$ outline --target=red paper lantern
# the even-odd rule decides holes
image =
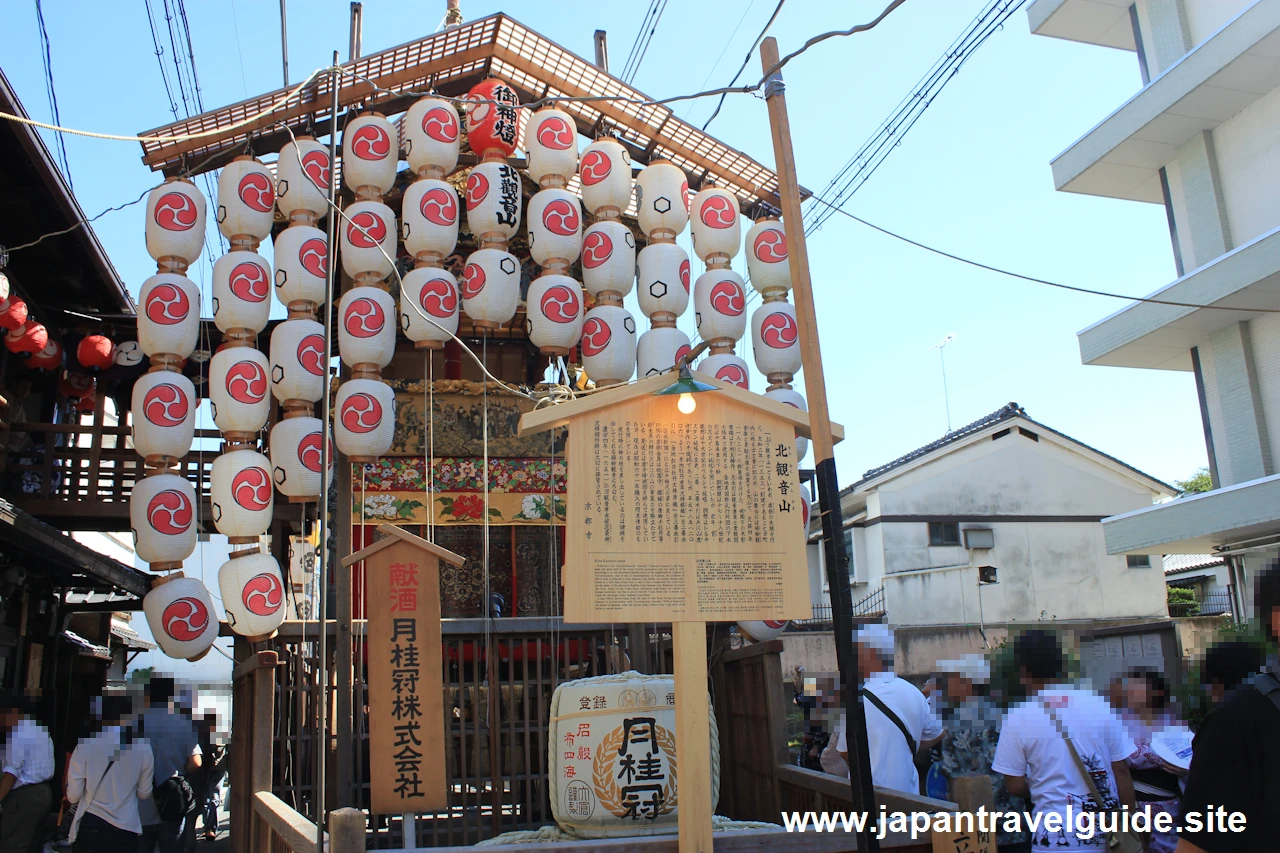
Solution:
[[[5,346],[12,352],[27,359],[45,348],[49,339],[46,327],[32,319],[28,319],[22,326],[9,332],[5,338]]]
[[[90,393],[76,401],[74,407],[77,412],[91,414],[95,412],[97,400],[95,391],[91,390]]]
[[[24,300],[17,296],[13,296],[0,302],[0,327],[10,330],[16,329],[22,326],[28,318],[28,308]]]
[[[96,383],[94,378],[82,373],[67,371],[58,383],[58,392],[70,399],[75,400],[94,395]]]
[[[47,371],[60,369],[62,365],[62,359],[63,351],[61,345],[56,341],[50,340],[41,351],[31,356],[28,362],[29,368]]]
[[[519,99],[514,89],[506,83],[496,78],[489,78],[476,85],[469,91],[464,100],[478,102],[468,104],[466,110],[466,128],[468,142],[473,152],[483,157],[490,156],[508,157],[512,155],[517,145],[520,128]]]
[[[115,345],[110,339],[103,335],[88,335],[81,340],[77,348],[77,359],[82,366],[90,370],[104,370],[110,368],[113,364]]]

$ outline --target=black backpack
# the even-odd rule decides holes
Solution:
[[[167,823],[173,823],[195,813],[198,807],[193,787],[185,776],[176,773],[153,788],[153,796],[156,808],[161,820]]]

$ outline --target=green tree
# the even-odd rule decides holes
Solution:
[[[1199,614],[1200,606],[1193,589],[1182,587],[1172,586],[1168,587],[1167,598],[1170,615],[1176,617],[1195,616]]]
[[[1181,495],[1196,494],[1211,491],[1213,487],[1210,473],[1207,467],[1201,467],[1189,478],[1185,480],[1175,480],[1174,484],[1179,490]]]
[[[154,667],[146,667],[132,670],[128,675],[128,679],[131,683],[144,685],[148,683],[154,671]]]

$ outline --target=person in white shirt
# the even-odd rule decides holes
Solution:
[[[915,794],[919,794],[919,775],[915,763],[916,752],[931,747],[941,739],[944,730],[937,718],[930,710],[925,696],[917,687],[893,674],[894,642],[892,631],[882,623],[861,626],[854,636],[860,671],[865,680],[861,688],[873,785]],[[839,724],[837,750],[848,763],[848,746],[844,721]]]
[[[28,853],[37,833],[54,804],[50,782],[55,772],[54,750],[52,741],[46,729],[27,715],[27,701],[21,693],[12,693],[0,698],[0,725],[7,733],[3,754],[3,770],[0,776],[0,853]]]
[[[145,740],[134,740],[131,733],[123,728],[132,714],[132,702],[126,695],[103,696],[101,716],[103,727],[97,734],[82,741],[72,753],[67,778],[67,800],[77,807],[70,831],[73,853],[114,853],[118,851],[136,851],[142,830],[138,807],[139,800],[151,798],[153,786],[154,762],[150,745]]]
[[[1122,805],[1135,808],[1135,792],[1126,759],[1137,749],[1107,702],[1095,693],[1063,684],[1064,665],[1061,647],[1055,635],[1043,630],[1028,630],[1014,640],[1014,659],[1029,698],[1011,709],[1004,720],[992,765],[994,771],[1003,774],[1009,793],[1034,801],[1033,819],[1041,817],[1032,834],[1032,847],[1088,847],[1098,845],[1100,836],[1077,839],[1074,826],[1067,825],[1068,805],[1075,816],[1084,811],[1117,812]],[[1063,734],[1070,738],[1104,802],[1097,804]],[[1060,815],[1061,828],[1046,828],[1044,818],[1050,814]]]

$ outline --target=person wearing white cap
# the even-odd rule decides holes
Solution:
[[[915,765],[915,755],[921,749],[927,749],[940,740],[943,730],[937,718],[931,713],[926,699],[918,688],[893,674],[894,641],[892,630],[882,624],[869,624],[855,630],[854,639],[860,672],[865,679],[861,687],[873,784],[915,795],[919,793],[919,775]],[[837,749],[848,762],[848,748],[844,720],[839,725]]]

